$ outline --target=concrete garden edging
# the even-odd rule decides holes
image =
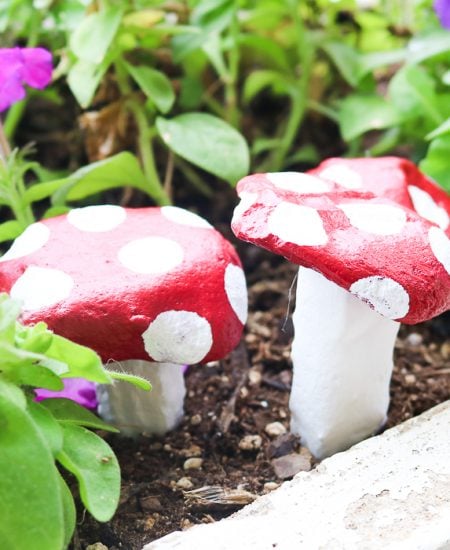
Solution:
[[[365,550],[382,548],[389,550],[450,550],[450,400],[375,437],[362,442],[348,450],[326,459],[313,471],[300,474],[271,493],[260,498],[229,518],[212,524],[196,526],[184,532],[175,532],[145,546],[143,550],[292,550],[346,549]]]

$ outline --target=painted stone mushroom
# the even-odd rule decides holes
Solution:
[[[203,218],[177,207],[153,207],[132,209],[109,205],[76,208],[67,214],[30,225],[0,260],[0,289],[23,301],[22,321],[29,324],[42,320],[55,332],[97,351],[105,363],[112,362],[112,368],[147,377],[153,385],[152,393],[144,392],[124,383],[101,387],[99,392],[100,412],[103,417],[120,427],[123,433],[133,435],[141,432],[160,434],[172,429],[182,417],[185,389],[182,366],[222,358],[236,346],[240,339],[247,312],[247,294],[244,274],[233,246]]]
[[[236,189],[242,201],[236,208],[232,222],[233,231],[240,238],[282,255],[299,266],[296,310],[293,317],[295,334],[292,351],[294,373],[290,400],[292,432],[301,435],[302,441],[316,457],[321,458],[345,449],[377,431],[385,422],[389,398],[389,385],[393,363],[393,349],[400,322],[418,323],[446,311],[450,306],[450,241],[441,228],[418,215],[414,210],[362,189],[351,189],[309,174],[287,172],[250,175],[240,181]]]
[[[437,225],[450,236],[450,197],[445,191],[428,178],[410,161],[404,158],[392,157],[364,158],[331,158],[324,161],[317,167],[307,173],[324,179],[330,180],[347,189],[363,190],[371,192],[377,196],[381,196],[392,200],[396,203],[415,210],[421,217]]]

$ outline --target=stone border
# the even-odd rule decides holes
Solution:
[[[299,473],[292,481],[284,483],[280,488],[260,498],[229,518],[212,524],[196,526],[184,532],[175,532],[145,546],[143,550],[341,550],[450,550],[450,400],[421,415],[325,460],[314,471]]]

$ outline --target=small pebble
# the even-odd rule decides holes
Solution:
[[[100,542],[96,542],[96,543],[89,545],[86,548],[86,550],[108,550],[108,547],[104,545],[104,544]]]
[[[261,436],[257,435],[245,435],[239,442],[239,448],[244,451],[254,451],[260,449],[262,445],[262,440]]]
[[[410,346],[415,347],[421,345],[423,342],[423,338],[419,333],[415,333],[413,332],[408,335],[405,340],[405,343]]]
[[[173,450],[170,444],[164,444],[163,449],[163,450],[167,452],[171,452]]]
[[[195,426],[199,425],[202,421],[202,418],[200,414],[194,414],[190,419],[190,421],[191,425]]]
[[[244,386],[240,389],[239,393],[241,398],[245,399],[249,394],[249,389]]]
[[[267,424],[264,429],[267,434],[271,437],[276,437],[285,434],[287,431],[285,426],[280,422],[279,423],[278,421]]]
[[[296,453],[292,453],[281,457],[273,459],[271,463],[274,469],[276,476],[280,479],[287,479],[292,477],[300,471],[309,471],[311,468],[311,463],[308,457]]]
[[[163,507],[160,501],[157,497],[152,496],[148,496],[148,497],[141,498],[140,497],[139,502],[143,510],[149,512],[161,512],[163,511]]]
[[[176,487],[183,490],[189,490],[193,488],[195,486],[194,485],[190,479],[191,478],[185,477],[181,477],[176,483]]]
[[[203,459],[201,458],[189,458],[184,462],[183,466],[183,469],[186,470],[195,469],[199,469],[201,468],[203,463]]]
[[[261,384],[262,379],[262,375],[259,369],[253,367],[249,370],[248,374],[248,378],[249,384],[251,387],[258,386]]]
[[[270,492],[278,488],[280,484],[272,481],[270,482],[268,482],[264,483],[263,489],[265,493]]]
[[[187,458],[194,457],[200,457],[202,453],[202,449],[197,445],[196,444],[192,444],[191,446],[185,449],[180,450],[179,453],[182,456]]]
[[[415,375],[413,374],[406,374],[404,378],[405,383],[409,386],[415,385],[417,381],[417,379]]]

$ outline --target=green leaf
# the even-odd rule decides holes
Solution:
[[[449,117],[446,121],[441,124],[431,132],[425,136],[425,139],[430,140],[448,133],[450,132],[450,119]]]
[[[445,134],[433,140],[430,144],[425,158],[420,163],[419,168],[430,177],[436,181],[445,189],[450,193],[450,177],[449,162],[450,140],[450,134]]]
[[[70,47],[74,54],[81,60],[99,65],[103,60],[116,34],[120,24],[122,16],[122,8],[110,6],[101,11],[86,16],[78,26],[70,38]]]
[[[44,353],[50,346],[54,335],[47,327],[46,323],[42,322],[39,322],[34,325],[26,326],[17,324],[16,331],[16,341],[18,346],[22,349],[36,353]]]
[[[59,478],[61,490],[63,508],[64,524],[64,529],[65,535],[63,548],[68,547],[74,533],[76,525],[76,510],[73,497],[68,486],[60,474]]]
[[[1,511],[0,532],[0,547],[6,549],[62,550],[64,541],[64,523],[62,498],[58,472],[55,466],[53,457],[38,428],[30,415],[2,394],[0,398],[0,507]]]
[[[404,116],[409,118],[420,117],[424,115],[429,117],[435,124],[439,124],[443,121],[436,104],[435,84],[433,79],[427,74],[423,68],[412,65],[407,65],[398,71],[391,80],[389,84],[389,95],[396,109]]]
[[[375,69],[383,66],[390,65],[404,61],[407,53],[402,49],[362,54],[347,44],[335,41],[328,41],[321,46],[332,60],[345,80],[354,87],[358,86],[362,79]]]
[[[21,234],[24,228],[18,221],[14,220],[10,220],[0,224],[0,242],[2,242],[15,239],[17,237]]]
[[[42,200],[50,196],[65,183],[66,179],[65,178],[42,183],[38,183],[31,186],[26,190],[24,196],[27,204],[38,201]]]
[[[275,71],[267,70],[252,71],[245,81],[243,92],[243,98],[245,102],[249,102],[263,89],[270,86],[275,93],[293,95],[296,91],[292,82],[289,77],[286,76]]]
[[[137,158],[132,154],[128,152],[123,152],[108,158],[88,165],[81,168],[63,180],[63,185],[58,185],[59,188],[53,196],[53,201],[54,205],[61,205],[67,200],[72,201],[81,200],[98,193],[111,189],[124,186],[131,186],[139,189],[148,194],[149,188],[145,177],[139,165]]]
[[[191,22],[200,27],[207,33],[219,33],[226,29],[230,25],[235,9],[235,4],[234,0],[203,0],[197,4],[191,15]]]
[[[151,384],[147,379],[139,376],[126,373],[107,370],[113,379],[129,383],[145,391],[149,391],[153,388]]]
[[[0,378],[0,396],[2,396],[21,410],[25,410],[27,404],[25,395],[23,391],[19,388],[15,384],[11,383],[3,378]],[[1,417],[0,419],[0,427],[1,425]]]
[[[202,113],[186,113],[171,119],[157,118],[156,123],[159,134],[168,147],[180,156],[207,171],[233,184],[249,172],[249,153],[247,143],[240,133],[224,121],[211,115]]]
[[[5,293],[0,293],[0,339],[9,343],[13,343],[14,342],[16,327],[16,321],[20,314],[21,308],[20,301],[12,299]]]
[[[99,521],[109,521],[117,508],[120,491],[120,469],[116,458],[112,450],[107,443],[95,434],[84,428],[70,424],[63,424],[64,438],[63,450],[57,457],[62,466],[75,475],[79,484],[81,500],[89,512]]]
[[[278,68],[289,73],[291,72],[290,62],[286,50],[276,41],[263,36],[259,36],[255,34],[241,34],[238,38],[239,43],[242,47],[252,49],[252,58],[259,54],[265,66],[268,66],[268,59]]]
[[[70,89],[81,107],[87,108],[91,103],[95,93],[111,62],[108,56],[102,63],[98,64],[84,60],[77,61],[70,69],[67,77],[67,81]]]
[[[340,102],[338,113],[338,119],[342,135],[345,140],[349,141],[368,131],[381,129],[394,126],[400,123],[401,119],[397,111],[394,106],[378,96],[352,95]]]
[[[175,100],[175,94],[170,80],[161,72],[146,66],[134,66],[126,63],[127,70],[142,90],[152,101],[161,113],[167,113],[172,107]]]
[[[48,409],[39,403],[29,400],[27,409],[31,417],[40,431],[54,457],[62,450],[63,444],[63,433],[61,427]]]
[[[29,386],[37,388],[43,388],[54,391],[59,391],[63,389],[64,385],[60,377],[48,368],[35,364],[19,363],[12,371],[8,373],[8,378],[17,383],[15,384]]]
[[[51,398],[41,401],[41,404],[51,413],[53,417],[61,423],[78,425],[88,427],[94,429],[98,429],[115,433],[120,431],[106,423],[94,414],[70,399],[62,398]]]
[[[54,335],[51,344],[46,353],[49,358],[66,363],[69,368],[68,372],[64,373],[65,377],[81,377],[94,382],[101,383],[108,383],[112,380],[103,366],[100,357],[92,350],[86,347],[73,342],[58,335]]]
[[[408,45],[407,60],[408,63],[419,63],[440,54],[446,53],[450,51],[450,33],[444,29],[439,29],[427,34],[415,36],[411,39]]]

